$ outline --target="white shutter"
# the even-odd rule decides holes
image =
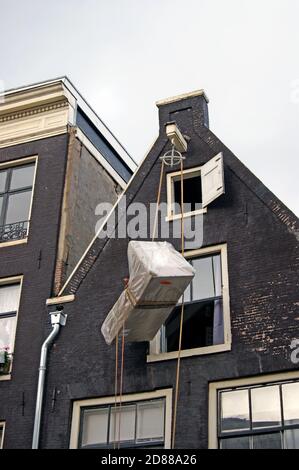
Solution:
[[[225,192],[224,183],[223,163],[223,159],[222,152],[221,152],[210,160],[204,165],[202,166],[201,171],[202,195],[202,207],[204,208],[210,203],[218,197]]]

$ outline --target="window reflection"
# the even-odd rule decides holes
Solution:
[[[221,448],[227,448],[236,449],[240,448],[263,449],[279,449],[283,448],[292,449],[299,449],[299,380],[287,383],[274,384],[255,386],[239,389],[219,391],[219,443]]]
[[[239,391],[226,392],[222,393],[222,406],[221,427],[222,431],[244,430],[249,429],[250,425],[249,416],[249,409],[248,390],[237,390]]]
[[[291,383],[282,385],[283,402],[284,410],[284,420],[285,424],[299,424],[299,382],[295,383]]]
[[[280,403],[279,386],[268,386],[266,387],[257,388],[251,390],[252,412],[252,424],[253,428],[258,427],[265,427],[276,426],[281,424],[281,416]]]

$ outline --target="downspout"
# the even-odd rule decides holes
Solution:
[[[41,350],[39,372],[36,402],[34,425],[32,445],[32,449],[38,449],[39,445],[42,410],[44,393],[44,389],[47,366],[47,360],[48,350],[50,346],[59,333],[60,327],[66,324],[66,316],[63,312],[63,308],[61,305],[56,307],[58,309],[55,311],[50,313],[51,319],[52,330],[51,332],[42,345]]]

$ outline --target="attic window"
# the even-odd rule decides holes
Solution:
[[[183,173],[183,181],[184,185],[183,192],[183,201],[184,205],[183,212],[184,217],[201,214],[207,211],[206,206],[224,193],[223,158],[221,152],[202,166],[184,170]],[[182,217],[181,202],[181,171],[170,173],[167,174],[167,220],[174,220]]]
[[[193,213],[196,209],[196,203],[202,203],[202,199],[201,180],[200,172],[194,172],[184,176],[184,182],[183,193],[184,205],[190,208]],[[175,214],[179,213],[180,214],[182,210],[178,210],[181,203],[181,180],[180,176],[173,178],[173,185],[175,208]]]

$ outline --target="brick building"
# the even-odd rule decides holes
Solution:
[[[3,304],[0,320],[17,324],[15,340],[11,340],[12,363],[0,379],[0,418],[3,446],[7,448],[30,448],[32,439],[40,347],[52,328],[46,311],[62,305],[67,318],[49,354],[39,441],[41,448],[65,448],[114,447],[117,419],[122,416],[118,438],[121,447],[171,447],[179,326],[179,306],[175,308],[152,342],[125,342],[122,405],[121,412],[115,412],[115,345],[107,346],[100,332],[101,325],[124,288],[123,279],[128,276],[127,250],[129,237],[94,237],[94,208],[100,201],[112,202],[122,193],[113,211],[119,225],[123,214],[119,208],[123,202],[127,208],[134,202],[150,205],[156,201],[161,169],[161,156],[171,148],[165,132],[166,123],[175,122],[187,144],[184,163],[185,197],[192,207],[184,220],[202,217],[203,237],[183,254],[197,271],[186,296],[175,442],[176,448],[299,448],[299,391],[298,348],[299,344],[298,281],[298,220],[238,159],[209,129],[207,98],[202,90],[158,102],[160,131],[156,141],[128,183],[135,164],[65,79],[8,93],[6,101],[0,108],[0,157],[6,180],[3,192],[6,206],[15,188],[13,184],[15,168],[21,171],[23,166],[26,186],[18,186],[16,191],[34,191],[31,217],[23,218],[9,241],[5,237],[5,227],[14,221],[3,219],[0,274]],[[172,211],[171,203],[178,202],[178,168],[167,167],[162,183],[161,200],[167,207],[166,221],[170,229],[169,241],[180,251],[180,239],[174,236],[175,226],[181,220],[181,213]],[[222,180],[206,179],[215,167]],[[202,202],[201,209],[194,209],[194,202]],[[35,182],[32,175],[38,158]]]

